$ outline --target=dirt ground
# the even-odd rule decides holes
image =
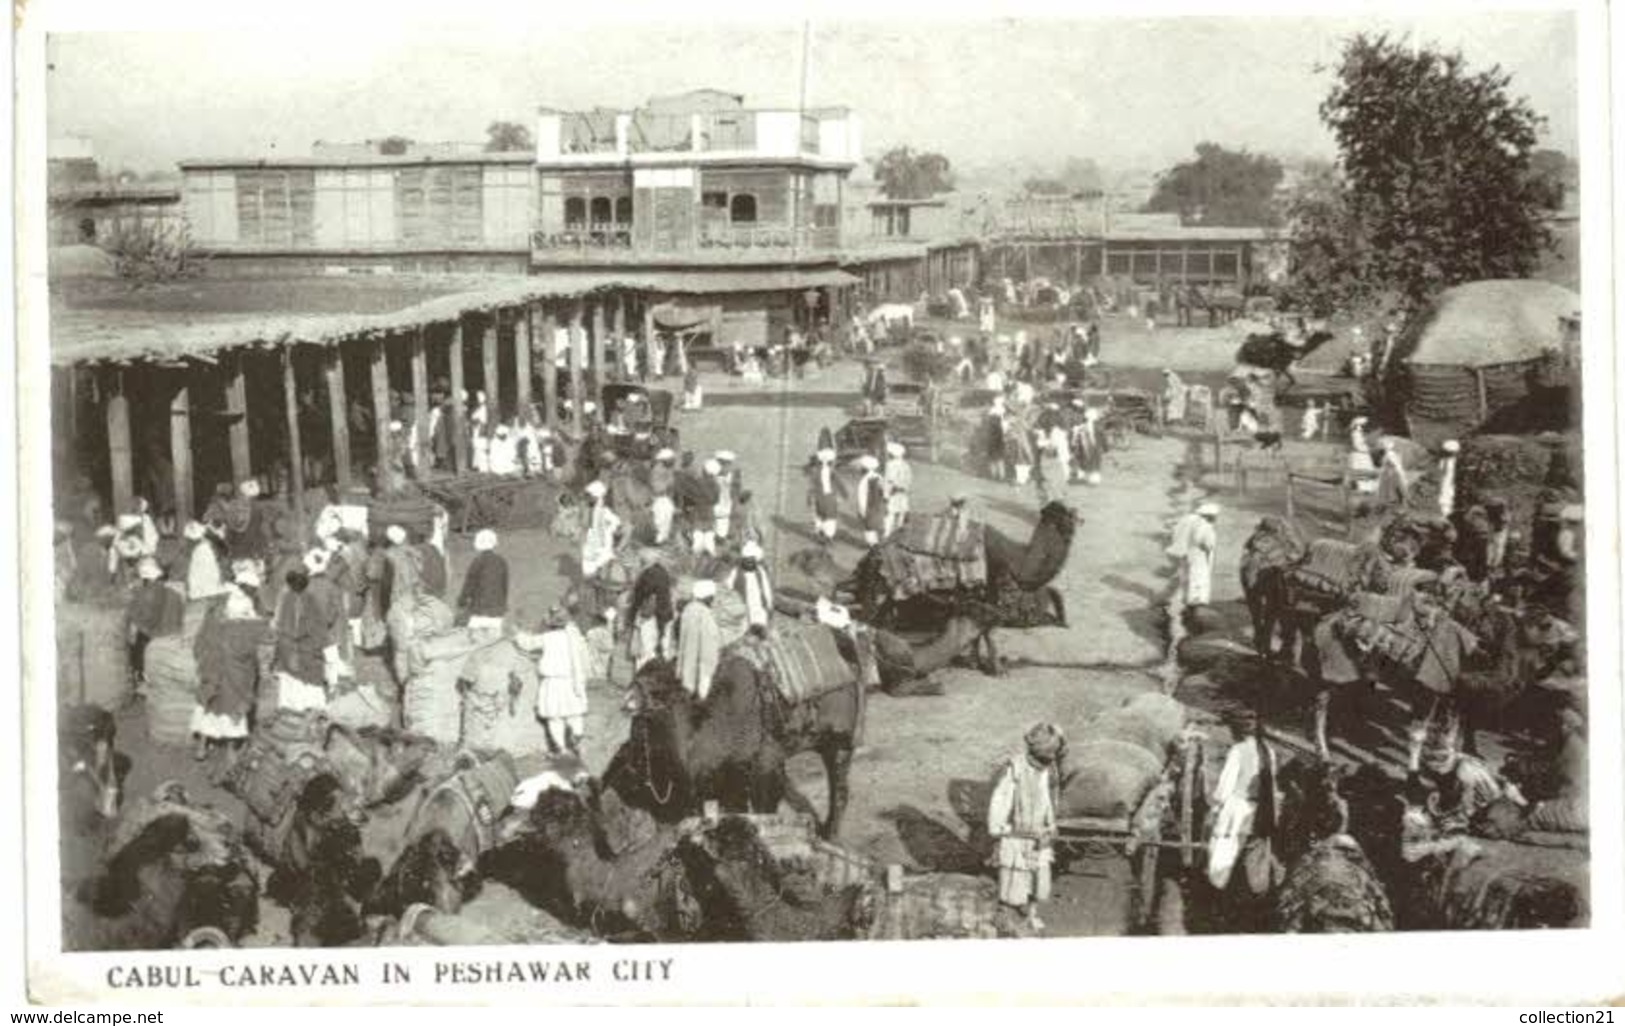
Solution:
[[[1014,666],[1003,679],[958,666],[942,673],[943,696],[896,699],[877,694],[871,701],[863,742],[855,757],[842,841],[882,861],[922,870],[985,872],[985,851],[971,844],[971,828],[959,812],[966,794],[978,801],[999,757],[1017,751],[1026,728],[1045,719],[1073,732],[1100,711],[1160,685],[1158,672],[1166,657],[1167,527],[1198,498],[1217,492],[1228,507],[1220,525],[1214,601],[1233,612],[1240,595],[1235,570],[1242,543],[1260,511],[1279,508],[1280,495],[1261,484],[1238,502],[1224,474],[1195,472],[1189,465],[1212,455],[1188,437],[1139,435],[1126,449],[1109,454],[1100,486],[1074,485],[1070,498],[1083,516],[1067,566],[1056,583],[1067,603],[1071,627],[999,631],[998,643]],[[754,491],[768,538],[765,548],[781,582],[790,580],[785,561],[812,542],[803,471],[821,428],[839,429],[855,404],[860,368],[845,364],[803,379],[750,390],[718,375],[707,375],[705,410],[677,415],[684,446],[702,457],[721,447],[737,452],[745,486]],[[1233,329],[1157,329],[1115,317],[1104,324],[1104,358],[1143,387],[1154,387],[1157,369],[1168,365],[1197,378],[1229,369],[1239,337]],[[1045,918],[1052,936],[1126,933],[1129,869],[1122,858],[1092,858],[1061,878]],[[915,458],[914,510],[943,509],[950,491],[964,489],[987,522],[1025,539],[1036,519],[1037,490],[989,480]],[[543,531],[521,531],[503,535],[499,550],[512,565],[514,622],[530,627],[562,595],[572,575],[576,554]],[[193,792],[224,807],[241,808],[229,797],[205,785],[187,753],[151,750],[138,715],[125,717],[121,741],[136,761],[131,794],[170,777],[197,782]],[[592,768],[602,768],[628,731],[619,693],[604,687],[592,691],[585,756]],[[823,810],[826,787],[820,762],[809,753],[792,761],[795,802]],[[454,592],[472,556],[469,538],[453,537],[449,550]],[[836,558],[850,568],[861,553],[850,517],[844,521]],[[260,943],[274,942],[281,916],[270,906]],[[1198,706],[1214,696],[1182,696]]]

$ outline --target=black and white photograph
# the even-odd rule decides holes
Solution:
[[[1031,940],[1184,944],[1276,935],[1618,931],[1618,849],[1594,860],[1593,826],[1618,845],[1618,650],[1615,440],[1607,166],[1608,124],[1581,86],[1588,6],[1510,10],[1055,14],[658,16],[446,27],[72,29],[41,34],[40,124],[18,175],[36,180],[22,406],[41,410],[24,480],[25,615],[29,921],[60,956],[115,953],[83,985],[105,995],[201,960],[216,1000],[256,984],[253,955],[307,948],[343,977],[343,951],[495,949],[568,980],[582,956],[653,975],[693,945]]]

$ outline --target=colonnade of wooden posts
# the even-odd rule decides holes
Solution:
[[[629,298],[623,293],[607,299],[542,300],[487,310],[484,326],[471,333],[467,310],[453,321],[448,354],[450,395],[460,397],[465,391],[464,346],[478,345],[487,400],[494,406],[499,392],[499,324],[511,324],[516,403],[521,410],[533,407],[534,336],[542,340],[541,375],[545,424],[558,428],[558,366],[553,354],[558,327],[567,326],[571,336],[566,360],[571,407],[579,412],[607,380],[606,345],[609,336],[627,337]],[[342,494],[357,483],[351,451],[343,347],[365,346],[370,379],[370,396],[380,468],[389,462],[391,397],[386,349],[404,338],[410,347],[412,423],[422,449],[428,445],[429,384],[426,331],[432,321],[389,334],[353,336],[322,346],[335,484]],[[130,402],[124,383],[125,368],[113,365],[101,371],[114,510],[129,510],[135,494]],[[197,514],[193,469],[192,421],[194,375],[189,364],[183,382],[170,399],[170,457],[173,464],[176,514],[182,521]],[[225,369],[225,405],[234,416],[227,426],[232,479],[239,482],[253,476],[244,360],[219,354],[211,360]],[[292,343],[278,348],[292,500],[301,509],[306,486]],[[450,402],[455,473],[471,470],[463,403]],[[654,298],[646,296],[640,299],[643,339],[653,338]],[[720,337],[721,323],[713,323],[713,337]]]

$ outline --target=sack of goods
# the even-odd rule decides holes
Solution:
[[[526,656],[512,640],[503,639],[467,655],[459,678],[467,685],[462,697],[461,743],[468,749],[498,750],[515,754],[546,751],[548,744],[545,728],[535,714],[540,680],[534,659]],[[513,688],[517,682],[518,692],[516,697]]]
[[[455,745],[460,741],[462,718],[462,701],[457,687],[467,656],[479,646],[465,628],[428,637],[418,644],[419,660],[403,689],[402,702],[403,724],[407,731],[431,738],[442,744]]]
[[[1164,760],[1136,742],[1117,740],[1088,741],[1075,747],[1067,755],[1064,767],[1065,774],[1057,815],[1061,818],[1084,816],[1113,818],[1129,816],[1137,809],[1160,777]]]

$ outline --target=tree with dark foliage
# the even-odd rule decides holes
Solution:
[[[917,153],[906,146],[892,148],[874,163],[874,177],[888,199],[924,199],[954,189],[954,179],[950,164],[946,157],[937,153]]]
[[[1298,287],[1312,306],[1340,305],[1384,293],[1395,293],[1404,309],[1418,310],[1441,289],[1472,280],[1529,277],[1552,238],[1540,217],[1552,198],[1550,187],[1531,165],[1543,119],[1522,99],[1509,95],[1510,75],[1498,68],[1472,73],[1460,54],[1412,46],[1385,36],[1359,34],[1345,42],[1334,84],[1319,112],[1338,144],[1340,184],[1333,194],[1300,205],[1294,210],[1295,275],[1302,276]]]
[[[398,156],[405,155],[412,145],[412,140],[402,136],[389,136],[379,141],[377,148],[380,155],[391,156]]]
[[[486,152],[519,152],[533,149],[534,143],[530,132],[526,126],[520,123],[507,121],[494,121],[487,128],[488,140],[484,148]]]
[[[1212,142],[1203,142],[1196,147],[1196,159],[1178,164],[1161,175],[1145,210],[1154,213],[1178,212],[1186,222],[1222,226],[1275,226],[1280,218],[1273,197],[1284,175],[1280,162],[1265,155],[1229,150]]]

